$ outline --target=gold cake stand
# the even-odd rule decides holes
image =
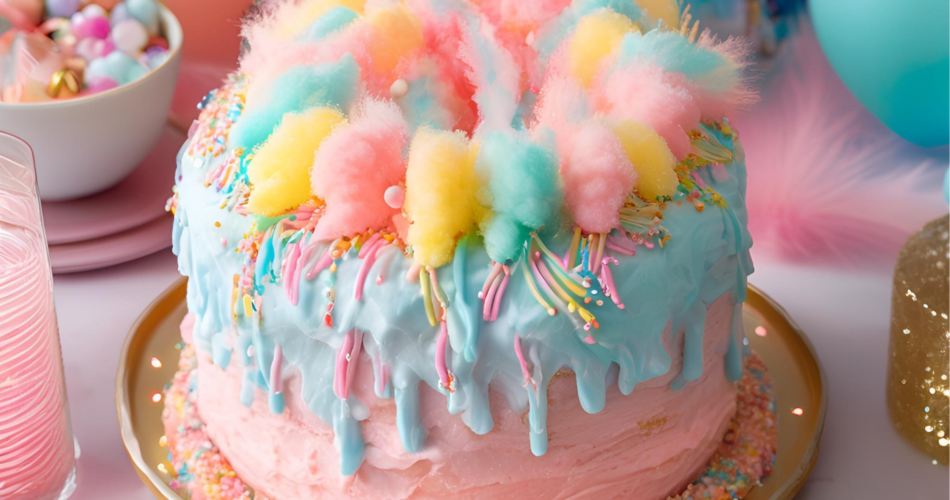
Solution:
[[[776,302],[751,285],[743,314],[749,345],[758,353],[768,367],[773,382],[780,437],[773,473],[747,495],[746,500],[785,500],[793,498],[805,483],[816,462],[827,408],[827,396],[822,368],[807,337]],[[133,325],[123,347],[116,380],[116,402],[122,438],[132,463],[143,481],[159,499],[182,500],[169,485],[171,465],[168,459],[168,450],[159,444],[163,434],[161,393],[177,370],[179,351],[176,346],[181,340],[179,325],[186,313],[186,278],[181,278],[152,302]]]

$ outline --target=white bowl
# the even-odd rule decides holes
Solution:
[[[17,136],[29,143],[35,153],[39,188],[43,201],[53,201],[77,198],[93,194],[112,187],[133,171],[152,149],[164,129],[175,88],[181,57],[183,34],[179,22],[169,10],[161,6],[161,19],[170,48],[168,60],[137,81],[94,95],[61,101],[38,103],[0,103],[0,130]]]

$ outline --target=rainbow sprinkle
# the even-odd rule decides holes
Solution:
[[[165,405],[163,415],[165,434],[160,441],[160,445],[168,447],[171,470],[163,464],[158,468],[170,476],[169,485],[186,499],[219,500],[251,500],[254,496],[252,491],[239,479],[227,460],[209,438],[199,417],[197,405],[197,396],[193,389],[197,386],[197,363],[194,346],[186,343],[182,349],[178,371],[164,393]]]
[[[715,454],[700,477],[681,494],[669,500],[731,500],[743,498],[767,476],[771,474],[778,447],[778,431],[774,397],[767,368],[758,355],[753,352],[745,358],[743,375],[738,383],[737,412]]]

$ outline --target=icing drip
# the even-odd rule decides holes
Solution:
[[[476,309],[470,304],[467,277],[467,259],[469,242],[472,237],[468,236],[461,239],[456,249],[453,264],[453,278],[456,285],[455,302],[454,310],[461,316],[461,321],[464,331],[464,346],[463,351],[464,361],[473,362],[477,354],[477,346],[479,338],[480,324],[479,316]]]

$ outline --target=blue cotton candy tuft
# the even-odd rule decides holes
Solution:
[[[482,222],[481,228],[489,257],[498,262],[506,262],[518,259],[524,243],[528,240],[530,233],[555,220],[562,204],[563,194],[559,178],[557,160],[553,152],[529,138],[526,133],[504,132],[494,132],[487,135],[480,147],[476,164],[476,171],[485,181],[485,188],[479,192],[479,202],[495,213]]]
[[[397,101],[405,114],[408,123],[413,131],[420,127],[426,127],[438,130],[451,130],[454,124],[450,113],[442,107],[436,97],[439,83],[436,79],[427,76],[409,83],[408,93]]]
[[[318,41],[335,32],[344,28],[354,21],[358,19],[358,14],[347,7],[337,6],[328,11],[312,23],[304,32],[301,36],[302,41],[309,42],[313,42]]]
[[[698,84],[707,91],[714,93],[728,92],[738,86],[742,80],[742,68],[719,53],[697,45],[675,32],[653,30],[645,34],[633,33],[624,37],[614,68],[625,68],[637,63],[655,65],[670,73],[679,73]]]
[[[635,22],[641,19],[641,9],[631,0],[576,0],[540,32],[534,46],[538,51],[542,58],[548,58],[557,48],[573,31],[577,23],[581,18],[598,10],[606,8],[624,16]]]
[[[310,67],[301,66],[291,69],[272,82],[263,91],[266,95],[248,94],[248,105],[241,117],[234,125],[230,133],[231,146],[251,149],[264,142],[271,134],[286,113],[299,113],[315,107],[333,107],[346,110],[356,95],[359,81],[359,68],[353,57],[347,54],[335,63],[328,63]]]
[[[471,68],[467,73],[468,79],[475,87],[472,99],[479,106],[481,122],[479,128],[488,131],[505,129],[510,127],[516,115],[520,96],[520,71],[511,54],[499,43],[491,29],[484,26],[481,20],[474,18],[469,20],[468,32],[459,51],[459,57]]]

